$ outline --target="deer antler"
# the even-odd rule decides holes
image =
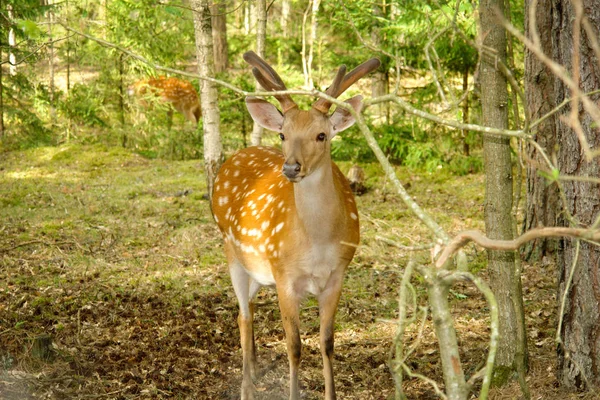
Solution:
[[[325,93],[330,96],[336,98],[362,77],[373,71],[379,67],[381,63],[378,58],[372,58],[357,67],[346,75],[345,73],[346,69],[345,65],[341,66],[331,86],[327,89]],[[313,108],[325,114],[328,113],[332,103],[325,99],[321,98],[313,104]]]
[[[253,51],[249,51],[244,53],[243,57],[246,62],[253,66],[252,72],[260,85],[267,91],[279,91],[287,89],[282,80],[275,70]],[[284,114],[291,109],[297,107],[297,105],[292,99],[290,95],[276,95],[275,97],[281,105]]]

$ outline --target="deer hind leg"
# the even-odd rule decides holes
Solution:
[[[277,288],[280,310],[286,337],[286,342],[290,373],[290,400],[299,400],[299,391],[298,374],[301,355],[301,342],[299,328],[299,299],[292,294],[287,293],[285,286],[278,284]]]
[[[335,400],[336,398],[332,364],[334,351],[334,322],[336,310],[339,302],[342,284],[342,280],[334,276],[325,289],[318,297],[319,306],[320,328],[320,344],[323,362],[323,372],[325,383],[325,400]]]
[[[239,305],[238,326],[239,324],[243,361],[243,374],[241,390],[241,400],[250,400],[254,398],[254,388],[253,381],[256,377],[256,362],[255,343],[253,325],[253,318],[254,310],[253,299],[260,287],[247,273],[238,261],[230,261],[230,274]]]

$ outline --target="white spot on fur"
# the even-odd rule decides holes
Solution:
[[[284,224],[283,222],[282,222],[278,224],[273,230],[274,233],[278,233],[283,228]]]

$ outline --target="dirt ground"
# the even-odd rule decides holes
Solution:
[[[149,160],[125,150],[64,145],[58,148],[38,149],[4,154],[0,171],[0,399],[238,399],[241,380],[241,354],[236,320],[237,306],[223,257],[221,241],[203,196],[204,186],[200,162]],[[369,192],[358,199],[362,228],[362,244],[347,274],[337,318],[335,360],[336,388],[340,399],[393,399],[395,387],[388,366],[396,325],[398,288],[408,253],[385,244],[380,237],[392,237],[406,245],[416,244],[428,237],[427,232],[386,188],[376,166],[367,168]],[[531,365],[528,380],[533,399],[595,399],[598,394],[565,394],[558,387],[555,375],[555,328],[556,324],[555,273],[551,265],[525,265],[523,281]],[[450,232],[481,227],[483,176],[440,177],[398,170],[413,196]],[[286,399],[288,368],[283,331],[273,290],[264,289],[259,294],[255,325],[259,371],[256,399]],[[457,284],[450,295],[466,374],[473,374],[485,359],[489,336],[488,310],[482,296],[468,284]],[[303,349],[300,379],[303,399],[320,399],[324,394],[316,302],[308,298],[302,310]],[[410,312],[418,318],[404,336],[405,346],[415,348],[407,363],[413,371],[442,383],[437,343],[428,317],[421,332],[422,307]],[[404,390],[409,399],[438,399],[432,387],[421,380],[405,378]],[[473,246],[468,248],[472,271],[485,278],[484,254]],[[492,390],[491,399],[521,399],[518,384]],[[419,307],[427,304],[421,279],[413,277]]]

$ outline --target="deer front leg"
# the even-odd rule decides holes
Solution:
[[[335,386],[333,375],[333,365],[332,365],[334,350],[334,322],[336,310],[338,305],[341,292],[342,283],[342,279],[334,276],[325,289],[318,297],[319,306],[320,328],[320,344],[323,363],[323,372],[325,384],[325,400],[336,400]]]
[[[294,296],[287,293],[285,289],[279,288],[286,285],[278,285],[277,287],[280,309],[285,333],[290,373],[290,400],[299,400],[299,391],[298,374],[301,355],[301,342],[299,328],[299,299]]]

